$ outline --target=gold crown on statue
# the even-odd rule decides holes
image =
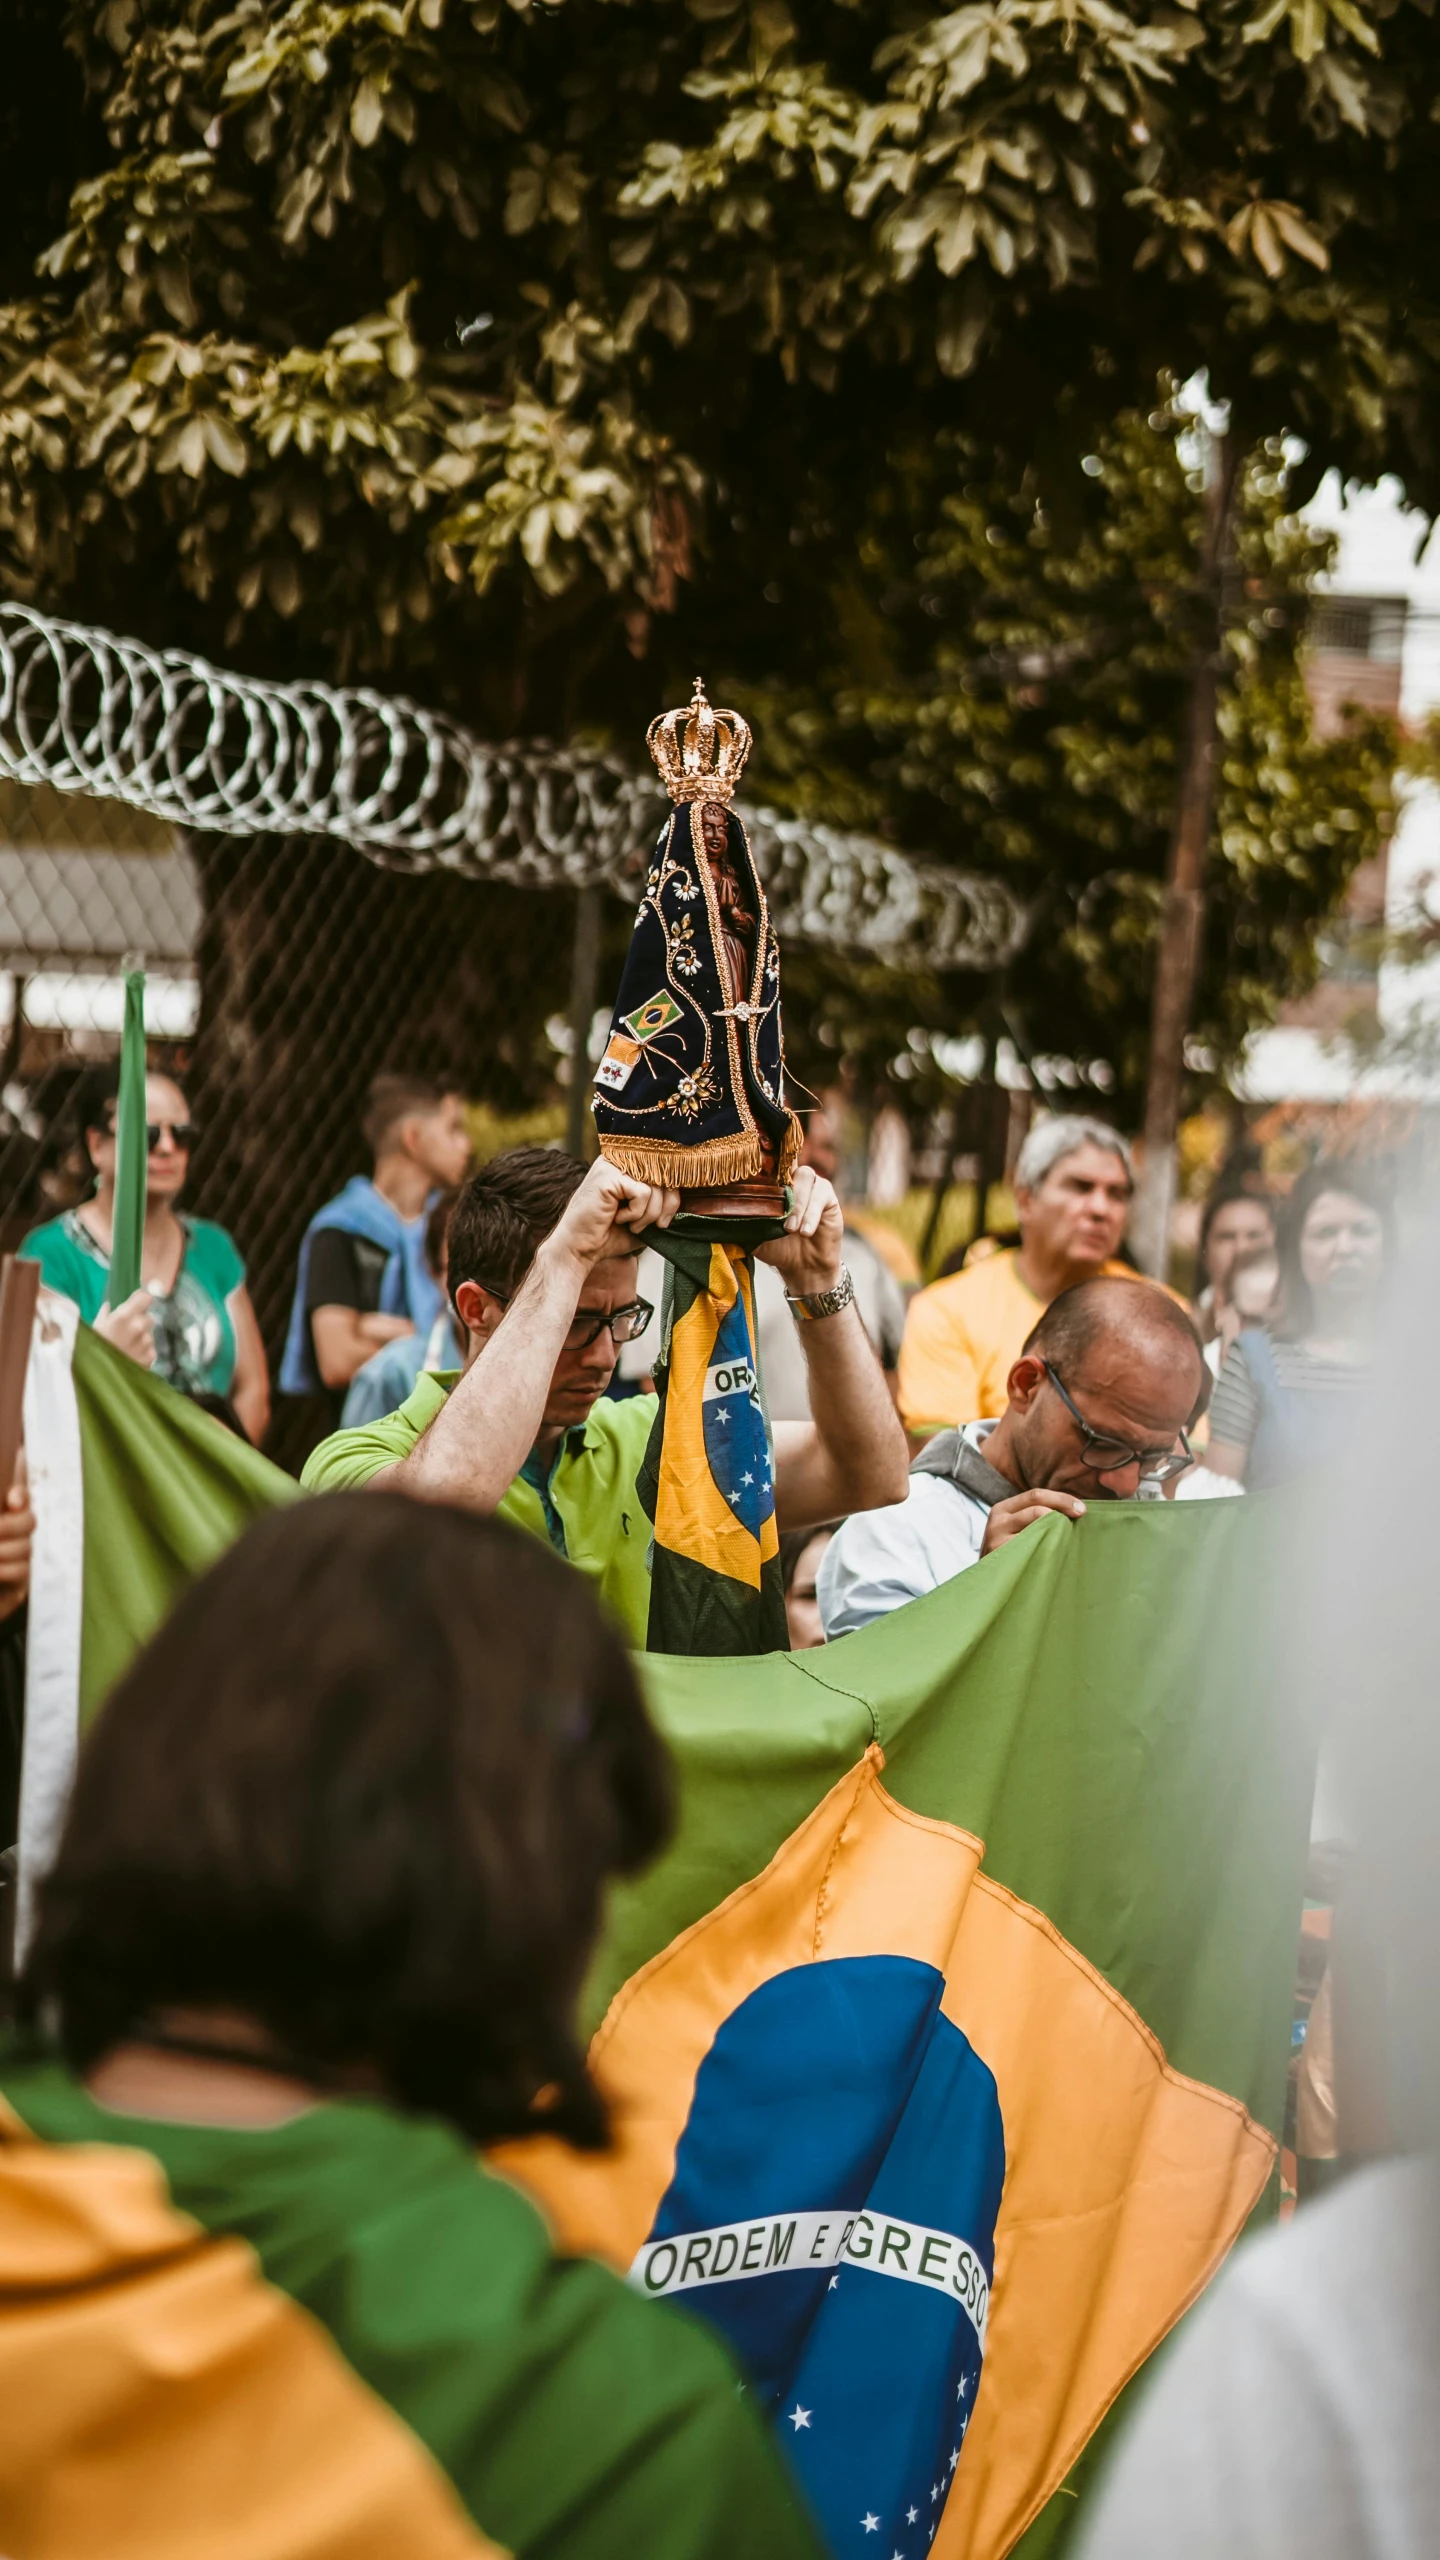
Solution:
[[[702,679],[697,676],[690,705],[658,715],[647,730],[647,745],[671,800],[676,804],[710,800],[728,806],[732,800],[751,746],[751,728],[737,712],[709,705]]]

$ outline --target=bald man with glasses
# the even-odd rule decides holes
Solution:
[[[654,1309],[639,1293],[639,1236],[675,1216],[680,1195],[635,1181],[602,1159],[588,1169],[557,1149],[521,1148],[495,1159],[461,1191],[446,1232],[448,1289],[467,1346],[463,1372],[424,1374],[404,1406],[372,1424],[334,1434],[310,1455],[302,1482],[321,1491],[373,1483],[479,1512],[496,1512],[545,1540],[589,1577],[634,1646],[644,1648],[648,1625],[650,1524],[636,1486],[657,1406],[654,1395],[606,1398],[619,1346],[643,1333]],[[811,1419],[773,1425],[776,1515],[780,1530],[809,1527],[873,1504],[895,1504],[906,1485],[907,1449],[884,1376],[844,1281],[841,1214],[831,1185],[803,1166],[797,1170],[785,1235],[757,1250],[779,1270],[797,1318],[810,1389]]]
[[[1211,1383],[1198,1333],[1187,1313],[1165,1293],[1103,1276],[1082,1282],[1057,1297],[1033,1329],[1008,1376],[1006,1409],[998,1419],[978,1419],[934,1437],[914,1462],[905,1501],[848,1520],[831,1543],[818,1576],[817,1594],[827,1639],[835,1639],[937,1588],[1051,1512],[1073,1521],[1092,1503],[1162,1492],[1194,1464],[1187,1435],[1206,1408]]]

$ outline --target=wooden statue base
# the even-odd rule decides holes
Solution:
[[[717,1220],[783,1216],[785,1209],[785,1189],[773,1176],[763,1175],[716,1188],[683,1189],[680,1194],[681,1213]]]

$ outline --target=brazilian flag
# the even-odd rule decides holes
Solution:
[[[612,2150],[585,2158],[545,2139],[512,2148],[497,2165],[539,2199],[563,2241],[623,2271],[637,2292],[712,2324],[749,2368],[752,2394],[838,2560],[1035,2560],[1058,2551],[1082,2506],[1092,2460],[1146,2361],[1202,2290],[1251,2216],[1273,2205],[1316,1750],[1273,1599],[1289,1585],[1302,1499],[1281,1493],[1221,1504],[1117,1504],[1042,1523],[934,1594],[835,1644],[796,1655],[644,1656],[637,1666],[680,1773],[679,1833],[650,1874],[616,1891],[588,1993],[592,2067],[613,2115]],[[91,1510],[83,1575],[108,1591],[107,1672],[202,1556],[272,1494],[237,1448],[231,1504],[197,1477],[203,1534],[188,1509],[193,1441],[162,1428],[175,1399],[92,1340],[72,1369],[87,1487],[129,1447],[127,1522]],[[714,1271],[675,1323],[725,1288]],[[58,1677],[45,1731],[64,1740]],[[105,1552],[123,1533],[125,1573]]]
[[[788,1632],[780,1571],[771,1450],[759,1371],[750,1244],[784,1232],[778,1221],[726,1222],[727,1241],[713,1242],[714,1221],[685,1217],[646,1238],[668,1263],[658,1378],[659,1409],[636,1487],[653,1527],[648,1649],[651,1653],[728,1656],[788,1649]]]
[[[1032,2560],[1059,2550],[1079,2510],[1094,2453],[1144,2363],[1207,2283],[1251,2215],[1273,2204],[1315,1758],[1275,1623],[1296,1513],[1279,1494],[1226,1504],[1093,1506],[1080,1523],[1045,1522],[936,1593],[830,1647],[742,1662],[645,1658],[640,1671],[683,1778],[680,1836],[656,1870],[618,1895],[591,1988],[592,2066],[612,2109],[615,2149],[595,2160],[540,2143],[508,2157],[570,2244],[608,2256],[641,2292],[708,2318],[737,2351],[837,2560]]]

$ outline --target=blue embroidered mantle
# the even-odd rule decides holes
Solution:
[[[661,834],[641,901],[607,1046],[595,1076],[594,1115],[603,1155],[636,1178],[672,1187],[720,1187],[774,1170],[782,1183],[789,1180],[802,1141],[801,1127],[785,1102],[777,943],[744,829],[732,810],[693,800],[676,808]],[[726,932],[726,898],[732,883],[755,925],[749,984],[735,988]]]

